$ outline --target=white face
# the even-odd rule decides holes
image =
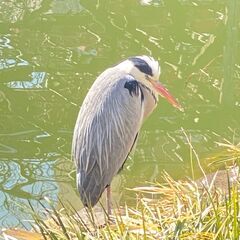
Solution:
[[[155,60],[151,57],[149,57],[145,55],[141,56],[131,57],[130,58],[124,61],[117,66],[119,68],[129,74],[130,74],[137,80],[148,86],[149,86],[149,79],[153,80],[154,81],[158,81],[161,72],[160,67],[158,61]]]
[[[116,67],[120,70],[124,71],[127,74],[131,74],[135,79],[143,84],[153,91],[152,92],[156,95],[160,95],[165,98],[175,107],[181,110],[182,110],[182,108],[179,103],[175,100],[164,86],[158,81],[161,71],[158,61],[155,60],[151,57],[149,57],[145,55],[141,56],[131,57],[117,65]]]

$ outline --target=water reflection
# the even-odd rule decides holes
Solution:
[[[10,88],[19,89],[36,89],[40,88],[40,89],[44,88],[48,88],[47,87],[46,73],[44,72],[32,72],[31,75],[31,80],[29,81],[12,81],[8,83],[7,82],[7,86]]]
[[[83,11],[84,11],[84,9],[82,5],[81,5],[79,1],[75,0],[66,0],[64,1],[52,0],[50,6],[48,10],[45,14],[74,14],[79,13]]]
[[[30,200],[34,208],[39,211],[41,206],[37,200],[43,196],[47,196],[51,199],[56,200],[58,192],[59,192],[58,188],[57,183],[52,181],[54,173],[52,169],[53,163],[49,162],[41,162],[44,160],[34,159],[16,159],[12,160],[6,159],[8,160],[1,160],[0,165],[0,172],[1,176],[0,180],[1,206],[2,211],[0,211],[0,222],[1,226],[9,227],[13,225],[17,226],[23,224],[20,220],[26,219],[30,219],[29,213],[27,209],[23,209],[28,205],[28,200]],[[10,218],[15,218],[15,221],[11,221]],[[29,227],[28,223],[25,225]],[[21,162],[21,165],[18,163]]]
[[[46,206],[46,201],[42,201],[43,197],[47,197],[56,203],[59,195],[63,190],[59,188],[62,182],[69,183],[69,178],[68,173],[72,171],[73,165],[66,150],[70,148],[70,144],[66,144],[67,139],[71,139],[71,132],[66,130],[66,124],[62,124],[62,119],[68,115],[68,113],[63,114],[61,110],[49,111],[47,105],[51,105],[55,102],[61,105],[67,99],[63,98],[59,99],[59,95],[53,91],[49,96],[42,91],[39,95],[35,90],[48,90],[48,74],[42,70],[37,62],[37,58],[30,59],[26,49],[22,50],[16,42],[14,34],[7,34],[0,37],[0,49],[1,53],[0,70],[0,86],[1,116],[0,127],[1,131],[0,136],[0,219],[0,225],[6,227],[15,227],[23,225],[29,229],[30,223],[22,220],[31,220],[28,205],[28,200],[36,211],[41,211],[42,207],[39,201]],[[59,123],[52,123],[55,127],[56,131],[50,130],[47,123],[50,115],[55,116]],[[68,184],[70,190],[73,184]],[[75,191],[73,187],[72,196]]]
[[[25,60],[21,58],[22,54],[20,50],[15,50],[13,46],[11,44],[11,39],[10,41],[11,36],[12,35],[8,34],[7,35],[0,37],[0,48],[2,57],[1,57],[0,66],[0,70],[4,70],[17,67],[17,68],[20,67],[29,65],[28,61]],[[5,57],[3,56],[8,56],[8,58],[2,58]],[[13,58],[9,58],[11,56],[13,56]]]
[[[0,18],[0,22],[6,22],[15,23],[29,17],[29,15],[40,9],[45,13],[43,14],[75,14],[80,12],[84,10],[79,1],[75,0],[68,0],[62,1],[54,0],[50,1],[36,0],[13,0],[9,1],[3,1],[1,4]]]
[[[15,0],[11,1],[2,1],[1,5],[0,18],[1,21],[6,22],[14,23],[18,21],[23,19],[24,15],[33,12],[37,10],[41,7],[42,0],[22,0],[18,1]]]
[[[68,174],[72,169],[72,163],[57,152],[49,152],[45,153],[42,147],[45,137],[50,136],[46,133],[34,130],[32,131],[21,132],[12,134],[0,134],[0,141],[1,145],[0,152],[0,192],[1,198],[0,205],[0,225],[6,227],[23,225],[29,228],[30,224],[21,220],[26,219],[31,219],[28,207],[28,201],[30,201],[35,210],[40,212],[42,208],[40,201],[46,206],[47,203],[41,199],[47,197],[56,203],[59,193],[59,185],[62,181],[66,183],[69,182],[69,178]],[[28,148],[32,148],[32,155],[24,153],[25,152],[21,150],[24,145]],[[13,139],[26,144],[14,144],[15,146],[11,146]]]

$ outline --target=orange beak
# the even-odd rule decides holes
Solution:
[[[169,92],[161,83],[153,80],[150,80],[150,81],[154,88],[158,93],[160,95],[165,98],[166,98],[167,101],[173,106],[177,108],[181,111],[185,111],[184,110],[182,107],[177,101]]]

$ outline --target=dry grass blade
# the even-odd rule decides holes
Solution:
[[[230,142],[226,139],[224,139],[224,142],[216,142],[217,146],[221,149],[219,151],[212,156],[209,157],[205,159],[205,162],[207,162],[209,167],[215,164],[221,165],[225,164],[226,165],[233,165],[237,163],[240,159],[240,142],[236,144]]]
[[[236,239],[240,237],[238,230],[240,226],[238,218],[239,214],[239,198],[238,185],[228,190],[232,193],[228,196],[218,191],[213,191],[207,187],[200,189],[196,182],[182,181],[174,181],[167,173],[163,173],[163,177],[165,184],[156,183],[155,186],[135,188],[132,190],[142,197],[137,200],[136,207],[130,208],[127,205],[124,212],[119,208],[114,211],[111,222],[105,222],[105,225],[98,225],[96,218],[97,212],[88,213],[78,212],[74,209],[67,211],[68,207],[61,203],[62,207],[60,210],[52,209],[45,209],[49,220],[43,220],[42,217],[34,215],[36,224],[40,232],[43,236],[39,240],[64,239],[68,240],[87,239],[167,239]],[[91,218],[86,226],[86,218]],[[103,216],[106,214],[102,211]],[[93,225],[92,221],[95,221]]]
[[[30,232],[25,230],[17,229],[7,229],[2,231],[2,236],[3,234],[4,239],[12,239],[21,240],[44,240],[44,237],[39,233]]]
[[[44,211],[38,216],[31,205],[33,218],[35,222],[34,228],[38,230],[37,235],[32,235],[28,233],[30,237],[28,239],[38,240],[37,237],[42,236],[39,240],[72,240],[85,239],[89,240],[100,239],[177,239],[204,239],[208,240],[213,239],[240,239],[240,225],[239,221],[240,211],[239,191],[240,187],[239,176],[239,167],[235,165],[225,170],[221,170],[211,174],[205,174],[204,177],[194,181],[175,181],[168,173],[164,172],[162,178],[164,183],[157,183],[131,189],[137,196],[136,206],[131,208],[126,205],[124,209],[120,208],[114,210],[111,219],[107,216],[105,210],[101,208],[96,208],[88,210],[84,209],[79,211],[66,205],[59,200],[62,209],[57,210],[54,205],[48,202],[49,210],[42,204]],[[235,154],[239,157],[239,144],[232,146],[227,142],[219,145],[226,150],[226,153]],[[225,182],[223,186],[219,184]]]

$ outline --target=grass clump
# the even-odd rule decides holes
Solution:
[[[132,208],[125,206],[124,209],[115,209],[113,216],[109,219],[107,215],[101,212],[101,217],[96,215],[100,212],[88,211],[83,211],[78,212],[72,207],[67,207],[62,204],[62,208],[57,211],[53,206],[49,209],[45,209],[45,217],[41,217],[37,214],[33,213],[35,221],[32,226],[37,232],[41,233],[41,239],[65,239],[69,240],[76,239],[187,239],[240,239],[240,224],[239,219],[240,215],[239,208],[239,194],[238,189],[239,185],[238,181],[231,185],[227,194],[218,189],[213,188],[213,184],[207,188],[204,184],[201,189],[198,182],[186,181],[175,181],[165,172],[163,176],[165,184],[158,183],[150,187],[142,187],[131,189],[137,193],[137,202],[136,207]]]
[[[44,211],[39,216],[32,208],[32,213],[34,220],[32,224],[34,230],[39,233],[38,236],[16,239],[41,240],[110,239],[178,239],[184,240],[199,239],[209,240],[212,239],[240,239],[240,229],[239,168],[236,164],[227,170],[223,170],[210,174],[205,174],[204,177],[196,181],[188,180],[176,181],[165,172],[162,177],[165,183],[156,183],[151,186],[141,187],[135,188],[130,190],[135,192],[137,197],[135,207],[124,206],[114,209],[113,214],[109,219],[103,208],[99,209],[77,211],[71,206],[67,206],[60,201],[61,205],[60,209],[55,209],[54,205],[49,201],[51,208],[46,208],[43,204]],[[221,147],[228,149],[222,157],[211,159],[221,164],[223,159],[238,161],[240,155],[239,144],[234,146],[221,143]],[[5,234],[10,234],[6,230]]]

